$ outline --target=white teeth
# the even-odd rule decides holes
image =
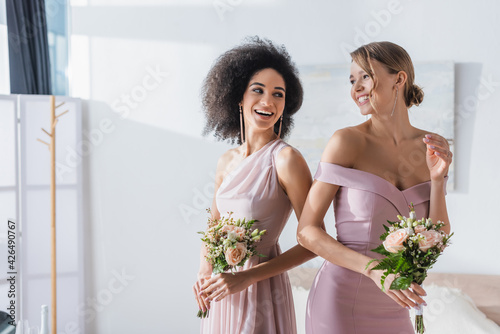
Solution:
[[[368,98],[368,95],[366,95],[358,98],[358,102],[360,102],[360,103],[365,101],[368,100],[369,96]]]
[[[260,110],[256,110],[257,113],[260,114],[268,116],[272,115],[272,113]]]

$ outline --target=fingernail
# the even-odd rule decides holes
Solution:
[[[427,306],[427,303],[425,302],[422,304],[425,306]]]
[[[435,149],[436,147],[432,145],[430,145],[431,150],[432,149]]]
[[[427,138],[431,138],[433,137],[429,134],[426,134],[425,137]]]
[[[426,143],[430,142],[430,140],[426,138],[424,138],[424,142],[428,142]]]

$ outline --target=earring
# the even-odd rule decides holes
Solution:
[[[396,96],[392,112],[391,113],[391,117],[393,116],[395,109],[396,104],[398,97],[398,86],[396,86]]]
[[[280,118],[280,122],[278,136],[277,138],[280,138],[282,124],[283,114]]]
[[[241,142],[243,145],[244,139],[243,122],[243,110],[241,105],[239,106],[240,120],[240,128]]]

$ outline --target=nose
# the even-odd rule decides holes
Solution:
[[[263,94],[263,95],[260,101],[262,105],[267,106],[271,105],[272,103],[272,97],[268,94]]]
[[[353,88],[355,92],[360,91],[364,88],[363,87],[359,81],[357,81],[354,83],[354,87]]]

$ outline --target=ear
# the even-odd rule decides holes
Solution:
[[[396,78],[396,82],[395,84],[399,86],[399,88],[405,87],[404,86],[407,80],[407,76],[406,72],[402,71],[401,71],[397,73]]]

